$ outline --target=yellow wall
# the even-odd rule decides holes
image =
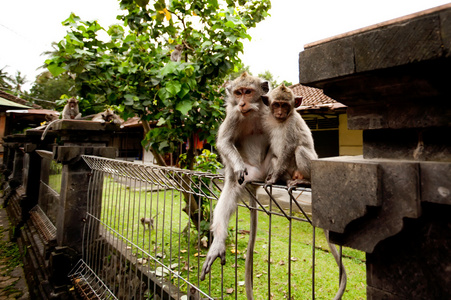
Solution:
[[[363,155],[363,130],[349,130],[347,126],[347,114],[339,114],[339,150],[340,156],[347,155],[353,156],[356,155]]]

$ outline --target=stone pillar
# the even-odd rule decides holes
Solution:
[[[109,136],[118,126],[111,124],[103,124],[89,121],[67,120],[54,124],[54,130],[60,134],[62,144],[54,148],[54,158],[63,164],[61,189],[56,221],[57,233],[57,242],[58,246],[69,247],[81,254],[84,222],[86,216],[87,206],[88,187],[91,170],[81,157],[83,154],[100,156],[104,157],[115,158],[117,154],[117,149],[112,147],[107,147]],[[101,182],[95,189],[102,189]]]
[[[32,131],[28,131],[25,133],[26,139],[24,142],[24,152],[23,175],[23,180],[24,194],[21,200],[22,218],[25,222],[28,218],[29,211],[38,203],[40,186],[40,181],[41,159],[36,150],[42,147],[42,143],[40,139],[40,135]]]
[[[307,45],[299,57],[300,83],[325,90],[326,95],[348,106],[348,128],[363,130],[363,156],[326,158],[315,161],[312,168],[312,205],[314,225],[329,230],[331,238],[334,243],[365,251],[367,255],[367,299],[447,299],[451,297],[451,89],[451,4],[440,7],[373,26]]]

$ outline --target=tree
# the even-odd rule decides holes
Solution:
[[[10,83],[12,80],[10,76],[3,70],[7,67],[2,67],[4,68],[0,69],[0,88],[3,90],[11,90],[12,87]]]
[[[49,70],[55,76],[68,71],[74,76],[78,94],[92,103],[104,103],[115,106],[125,118],[136,114],[140,116],[146,133],[144,144],[151,149],[158,159],[160,153],[173,152],[179,144],[189,140],[189,145],[193,145],[194,135],[214,145],[216,133],[224,115],[221,85],[229,74],[240,69],[241,61],[237,54],[243,51],[242,39],[251,39],[246,31],[265,18],[270,7],[270,0],[195,0],[174,0],[167,3],[163,0],[158,0],[151,3],[147,0],[120,0],[120,6],[127,12],[117,18],[124,22],[124,26],[114,25],[107,30],[110,39],[105,42],[98,38],[99,33],[105,30],[95,21],[81,21],[74,13],[62,23],[69,28],[68,33],[64,39],[57,44],[57,49],[46,62]],[[181,62],[170,61],[170,54],[176,45],[183,45],[183,53]],[[194,150],[191,146],[187,153],[186,163],[188,168],[192,169],[194,161]],[[151,129],[150,123],[157,125]]]
[[[38,103],[45,108],[55,109],[56,105],[55,100],[59,100],[63,95],[67,95],[69,98],[75,96],[76,96],[75,81],[67,74],[61,74],[55,78],[49,71],[45,71],[37,76],[35,81],[30,91],[30,97],[34,98],[37,102],[37,99],[41,100],[45,100]]]
[[[99,31],[105,30],[95,21],[89,22],[82,21],[73,14],[62,23],[70,28],[66,38],[58,43],[58,49],[51,59],[47,60],[48,69],[55,76],[63,72],[69,72],[75,75],[76,86],[81,96],[92,102],[115,105],[125,118],[137,114],[146,122],[152,121],[157,123],[156,129],[146,126],[146,144],[158,153],[172,152],[181,142],[192,139],[194,134],[199,134],[200,139],[212,144],[224,112],[219,88],[227,75],[242,64],[237,54],[243,51],[243,45],[239,40],[250,37],[246,32],[248,28],[253,27],[266,16],[270,5],[269,1],[255,1],[229,0],[225,3],[214,0],[191,1],[187,0],[172,1],[167,5],[163,0],[159,0],[150,5],[146,0],[121,0],[120,5],[128,13],[120,17],[130,29],[127,33],[122,25],[111,26],[107,31],[111,39],[105,43],[98,38]],[[169,54],[176,44],[184,45],[183,58],[181,63],[169,61]],[[188,153],[188,162],[192,167],[193,153]]]
[[[15,76],[11,78],[12,86],[12,92],[17,96],[21,96],[22,92],[22,86],[27,82],[26,77],[27,76],[22,76],[20,71],[17,71]]]
[[[292,83],[285,80],[279,83],[278,81],[278,77],[274,77],[274,75],[268,70],[266,70],[262,73],[258,74],[258,77],[264,78],[270,82],[271,88],[275,88],[283,83],[287,86],[287,87],[292,85]]]

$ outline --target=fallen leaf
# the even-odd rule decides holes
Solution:
[[[296,261],[299,260],[295,257],[291,257],[291,261]]]
[[[231,294],[235,291],[234,290],[233,288],[230,288],[226,289],[226,291],[227,294]]]
[[[238,281],[238,286],[244,286],[245,285],[245,281]]]
[[[280,260],[278,264],[281,265],[285,265],[285,263],[282,259],[281,262]]]

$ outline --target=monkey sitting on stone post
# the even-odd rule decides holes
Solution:
[[[79,112],[79,108],[78,101],[76,98],[72,97],[73,98],[68,99],[66,104],[64,107],[62,114],[62,119],[65,120],[79,120],[82,118],[82,114]],[[41,140],[45,140],[44,139],[47,133],[55,123],[61,122],[61,119],[57,119],[49,123],[45,129],[41,137]]]

